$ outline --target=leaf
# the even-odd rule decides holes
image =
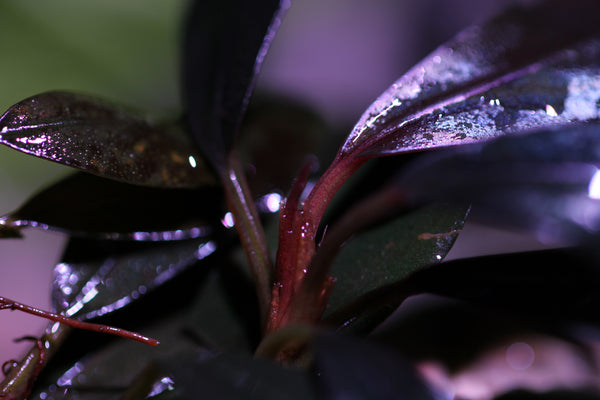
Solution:
[[[186,133],[173,127],[161,128],[151,126],[143,120],[131,116],[123,110],[87,96],[63,92],[47,92],[24,100],[9,108],[0,119],[0,142],[22,152],[105,177],[135,184],[159,187],[194,187],[213,182],[214,178],[207,171]]]
[[[600,232],[600,204],[597,189],[598,170],[597,166],[600,162],[600,125],[595,123],[587,125],[577,124],[532,132],[526,135],[508,136],[484,143],[465,146],[425,158],[409,167],[398,179],[398,191],[402,192],[413,202],[444,201],[473,202],[474,209],[481,213],[488,221],[502,226],[530,230],[539,237],[551,241],[564,241],[576,243]]]
[[[338,335],[323,335],[316,340],[315,349],[315,363],[323,393],[323,398],[334,400],[385,399],[414,399],[429,400],[434,398],[430,390],[419,378],[409,362],[395,354],[389,349],[372,343]]]
[[[464,300],[477,305],[486,305],[506,310],[526,316],[529,321],[533,318],[552,321],[552,326],[558,328],[562,322],[580,322],[600,324],[597,312],[600,302],[597,288],[600,283],[600,269],[598,269],[598,252],[594,246],[589,246],[487,256],[452,261],[419,271],[409,278],[405,284],[414,287],[414,293],[435,293],[446,297]]]
[[[36,194],[17,210],[0,219],[6,225],[22,227],[24,226],[61,231],[79,235],[108,239],[161,240],[178,240],[206,236],[211,233],[220,216],[225,214],[222,196],[217,187],[209,187],[195,190],[187,189],[163,189],[131,185],[83,173],[75,173]]]
[[[404,279],[415,271],[440,262],[449,251],[460,231],[468,214],[468,207],[441,205],[437,204],[422,208],[357,236],[344,246],[335,261],[331,272],[337,279],[326,310],[325,318],[339,308],[376,289]],[[366,313],[359,318],[355,318],[347,327],[354,324],[362,330],[370,330],[393,311],[393,307],[382,314],[378,313],[374,314]]]
[[[55,266],[52,290],[52,302],[54,310],[74,319],[86,320],[113,312],[142,297],[183,271],[214,252],[216,248],[215,242],[203,238],[161,246],[155,246],[149,249],[128,252],[124,254],[118,254],[118,244],[106,243],[108,256],[94,260],[84,241],[72,242],[67,254],[75,252],[88,253],[87,260],[65,257],[63,262]]]
[[[437,49],[397,81],[368,108],[350,134],[338,153],[338,159],[354,156],[381,156],[475,142],[514,132],[532,128],[597,119],[599,115],[598,104],[600,97],[600,28],[595,17],[600,10],[600,3],[591,0],[578,2],[577,6],[561,1],[545,1],[532,8],[514,8],[504,14],[481,25],[470,27]]]
[[[221,169],[231,149],[252,92],[265,55],[279,25],[284,11],[290,5],[284,0],[265,0],[250,2],[231,0],[211,0],[193,2],[186,22],[184,47],[183,74],[184,102],[186,106],[192,133],[200,147],[215,168]]]
[[[184,353],[166,360],[162,360],[158,363],[162,368],[175,382],[175,390],[171,393],[165,393],[165,397],[160,397],[156,399],[194,399],[198,398],[219,399],[254,399],[258,400],[279,399],[293,400],[316,399],[317,397],[309,374],[303,371],[291,368],[287,368],[268,361],[236,355],[222,354],[212,355],[202,351]]]

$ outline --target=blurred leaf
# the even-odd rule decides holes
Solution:
[[[194,1],[188,16],[185,32],[183,70],[184,99],[192,132],[197,142],[216,169],[223,167],[239,128],[265,55],[279,25],[284,11],[288,5],[286,0],[265,0],[250,2],[231,0],[211,0],[207,1]]]
[[[52,289],[52,303],[55,311],[76,319],[86,320],[110,313],[142,297],[147,293],[163,284],[184,270],[215,251],[217,244],[206,239],[197,239],[158,246],[123,254],[111,252],[109,256],[96,261],[92,259],[87,261],[70,261],[68,257],[63,258],[64,261],[55,267]],[[81,242],[73,242],[67,252],[77,252]]]
[[[162,128],[152,127],[142,119],[138,119],[123,110],[93,98],[77,94],[62,92],[48,92],[24,100],[11,107],[0,119],[0,143],[34,156],[46,159],[105,177],[136,184],[160,187],[193,187],[212,182],[213,178],[207,171],[200,157],[194,150],[194,146],[186,133],[173,127]]]
[[[430,400],[434,398],[431,392],[419,378],[409,362],[396,355],[390,350],[365,341],[337,335],[325,335],[318,338],[315,345],[315,361],[318,378],[323,394],[323,398],[332,400],[389,399],[399,399]]]
[[[576,124],[533,132],[527,135],[509,136],[485,143],[466,146],[423,158],[402,174],[398,181],[398,190],[415,202],[442,201],[473,202],[473,209],[482,214],[491,222],[505,226],[532,230],[539,238],[551,241],[565,241],[573,243],[588,239],[600,231],[600,205],[598,189],[598,169],[596,165],[600,164],[600,125],[595,123],[588,125]]]
[[[483,24],[469,28],[436,50],[397,81],[367,109],[339,151],[337,159],[351,156],[377,156],[481,141],[510,132],[517,132],[530,128],[562,124],[572,121],[585,121],[598,118],[598,109],[600,73],[600,28],[595,17],[600,10],[600,3],[591,0],[574,3],[554,0],[542,2],[532,8],[513,8],[506,13]]]
[[[322,117],[302,103],[285,98],[274,96],[258,96],[258,93],[249,106],[248,111],[243,123],[238,148],[244,161],[251,165],[251,170],[248,174],[248,180],[252,193],[261,194],[276,190],[282,192],[288,189],[291,183],[306,162],[308,155],[321,153],[328,137],[332,137],[331,130]]]
[[[331,272],[337,279],[324,318],[339,308],[376,289],[404,279],[415,271],[439,262],[446,256],[463,226],[468,213],[468,207],[444,205],[431,205],[397,218],[390,222],[359,235],[344,246],[334,264]],[[356,325],[361,330],[370,330],[393,311],[393,306],[382,313],[365,313],[345,327]]]
[[[41,191],[31,198],[17,210],[0,219],[6,224],[17,226],[26,226],[63,231],[73,234],[109,239],[160,240],[178,240],[206,236],[212,231],[212,227],[225,212],[221,192],[216,188],[210,187],[196,190],[184,189],[162,189],[131,185],[83,173],[76,173]]]

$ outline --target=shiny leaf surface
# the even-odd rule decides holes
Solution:
[[[489,222],[503,226],[531,230],[538,238],[552,242],[562,241],[576,243],[600,232],[600,197],[598,186],[598,165],[600,161],[600,124],[572,125],[533,132],[526,135],[508,136],[484,143],[467,146],[424,158],[407,170],[398,182],[398,189],[417,203],[442,200],[464,202],[473,202],[473,208]]]
[[[402,280],[415,271],[440,262],[447,254],[461,230],[468,213],[468,207],[444,205],[432,205],[415,211],[357,236],[343,247],[332,268],[332,275],[337,278],[325,316],[342,306],[380,287]],[[372,327],[388,315],[367,315],[362,315],[361,327]]]
[[[0,219],[6,225],[24,227],[35,227],[60,231],[78,235],[109,239],[154,240],[178,240],[208,236],[219,220],[219,216],[225,214],[222,197],[218,188],[209,187],[202,189],[161,189],[127,184],[83,173],[73,174],[36,194],[17,210]]]
[[[507,133],[538,127],[597,119],[599,115],[600,83],[600,28],[595,17],[600,10],[600,3],[593,1],[580,1],[575,4],[561,1],[545,1],[532,8],[515,8],[489,22],[467,29],[429,55],[397,81],[365,112],[341,148],[337,157],[389,155],[412,151],[469,143],[488,139]]]
[[[289,6],[287,0],[263,0],[252,2],[233,0],[210,0],[208,1],[194,1],[186,21],[184,46],[183,75],[184,100],[189,116],[189,122],[194,138],[217,170],[223,167],[237,133],[265,55],[281,21],[283,10]]]
[[[158,287],[198,261],[204,259],[215,251],[217,244],[206,239],[196,239],[177,243],[143,249],[122,254],[116,253],[117,244],[106,244],[113,251],[113,255],[97,260],[71,260],[67,258],[55,267],[52,288],[52,302],[54,310],[72,318],[83,320],[94,318],[117,310],[142,297],[153,289]],[[86,242],[75,242],[70,246],[83,246]]]
[[[214,181],[213,177],[208,174],[203,163],[187,133],[174,127],[162,128],[155,127],[123,110],[93,98],[77,94],[62,92],[47,92],[24,100],[9,108],[0,119],[0,143],[25,153],[105,177],[135,184],[160,187],[194,187]]]

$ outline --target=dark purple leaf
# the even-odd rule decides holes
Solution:
[[[152,126],[142,119],[131,116],[131,113],[93,98],[77,94],[62,92],[47,92],[24,100],[11,107],[0,119],[0,142],[19,151],[105,177],[135,184],[159,187],[196,187],[213,181],[197,153],[193,143],[186,133],[173,127],[161,128]]]
[[[289,5],[287,0],[263,0],[250,2],[234,0],[205,0],[193,2],[186,24],[183,67],[183,81],[184,98],[193,135],[205,154],[217,169],[223,167],[226,158],[232,146],[265,55],[279,25],[284,11]]]
[[[209,234],[225,212],[221,192],[215,187],[208,187],[201,189],[163,189],[131,185],[83,173],[76,173],[64,179],[35,195],[17,210],[0,219],[1,222],[10,226],[25,226],[56,230],[79,235],[110,239],[156,240],[178,240],[204,236]]]
[[[600,97],[600,26],[596,17],[600,11],[600,3],[590,0],[574,2],[545,1],[532,8],[516,8],[484,24],[467,29],[429,55],[391,86],[363,115],[341,148],[337,157],[390,155],[405,152],[481,141],[507,133],[538,127],[597,119],[599,115],[598,104]]]
[[[600,124],[575,124],[536,131],[516,136],[507,136],[483,143],[464,146],[422,158],[406,170],[399,179],[397,190],[405,195],[408,201],[419,203],[431,201],[444,201],[473,202],[473,210],[489,222],[503,226],[531,230],[539,238],[552,242],[578,243],[600,233],[600,174],[597,167],[600,163]]]

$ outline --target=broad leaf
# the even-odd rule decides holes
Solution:
[[[48,92],[24,100],[11,107],[0,119],[0,143],[34,156],[46,159],[105,177],[135,184],[160,187],[193,187],[212,182],[213,178],[207,171],[191,140],[186,133],[174,127],[157,128],[123,110],[93,98],[77,94],[62,92]]]
[[[287,4],[286,0],[263,0],[252,2],[232,0],[210,0],[206,1],[194,1],[186,22],[184,47],[183,74],[184,101],[189,115],[189,122],[193,135],[205,154],[217,169],[223,167],[237,133],[265,55],[278,27]]]
[[[446,204],[429,206],[412,212],[357,236],[349,241],[342,249],[334,264],[331,272],[337,279],[330,299],[325,317],[339,308],[379,288],[404,279],[413,272],[439,262],[446,256],[463,226],[468,213],[468,207],[452,206]],[[394,310],[394,306],[385,312],[372,314],[368,312],[355,318],[350,325],[361,326],[353,329],[367,330],[371,329]]]
[[[108,243],[109,256],[96,261],[90,256],[87,261],[67,258],[55,267],[52,289],[52,301],[54,310],[69,317],[85,320],[97,317],[117,310],[142,297],[153,289],[158,287],[198,261],[213,253],[217,244],[206,239],[197,239],[188,241],[140,250],[119,255],[116,251],[117,244]],[[83,252],[76,247],[86,249],[85,242],[73,242],[68,252]]]
[[[576,6],[568,2],[554,0],[541,2],[537,6],[529,8],[516,8],[486,23],[467,29],[429,55],[383,93],[363,115],[339,151],[338,157],[391,155],[411,151],[469,143],[484,140],[504,134],[530,128],[597,119],[599,115],[598,104],[600,97],[600,27],[595,16],[600,12],[600,3],[590,0],[577,2]]]
[[[398,190],[413,202],[442,201],[473,202],[473,207],[491,222],[505,226],[531,230],[539,237],[551,241],[578,242],[600,232],[600,196],[598,186],[598,167],[600,163],[600,124],[572,125],[532,132],[526,135],[508,136],[484,143],[465,146],[422,159],[404,172],[398,181]]]
[[[156,240],[178,240],[206,236],[211,233],[220,216],[224,214],[222,197],[218,188],[211,187],[200,189],[162,189],[132,185],[98,177],[90,174],[75,173],[36,194],[17,210],[0,219],[6,226],[33,227],[62,231],[67,233],[109,239]]]

